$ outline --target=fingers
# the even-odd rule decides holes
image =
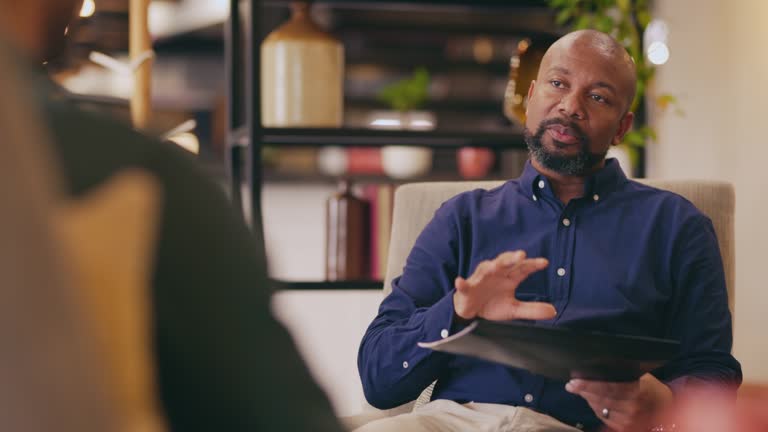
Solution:
[[[457,276],[454,284],[456,289],[460,292],[465,293],[470,289],[470,283],[465,279],[460,276]]]
[[[515,251],[505,252],[499,255],[494,261],[498,262],[501,267],[505,268],[510,266],[526,258],[527,256],[526,252],[521,250]]]
[[[577,394],[582,396],[587,395],[592,395],[605,397],[617,400],[627,400],[636,398],[639,390],[639,381],[625,382],[606,382],[577,379],[572,379],[566,385],[566,390],[572,393]]]
[[[600,421],[602,421],[611,431],[622,432],[632,431],[633,429],[632,417],[628,415],[623,411],[617,408],[612,407],[587,399],[589,405]],[[608,408],[608,417],[606,418],[603,414],[603,409]]]
[[[612,430],[626,432],[624,431],[642,430],[643,425],[648,421],[647,416],[642,415],[643,411],[642,401],[639,397],[639,381],[624,383],[604,382],[575,379],[566,383],[566,390],[584,398],[598,417],[602,421]],[[604,414],[603,409],[608,409],[607,419]]]
[[[475,285],[480,284],[488,275],[493,274],[496,270],[497,265],[495,261],[486,260],[479,263],[475,270],[468,280],[470,284]]]
[[[468,280],[470,284],[477,285],[491,277],[500,277],[510,279],[513,284],[519,284],[532,273],[544,269],[548,265],[548,261],[543,258],[526,258],[526,254],[524,251],[504,252],[493,260],[482,261],[476,268]]]
[[[557,315],[553,306],[545,303],[521,303],[515,299],[514,294],[519,284],[532,273],[547,268],[548,260],[541,258],[526,258],[525,251],[503,252],[493,260],[488,260],[480,262],[471,276],[467,278],[457,277],[454,282],[456,293],[454,299],[454,306],[458,315],[463,318],[474,317],[490,307],[497,313],[483,314],[484,319],[492,319],[497,316],[510,317],[505,319],[517,319],[548,320]]]
[[[544,269],[549,265],[548,260],[541,258],[535,258],[531,259],[525,259],[513,265],[511,269],[504,275],[509,279],[511,283],[516,285],[520,283],[524,280],[531,274]]]
[[[557,314],[555,307],[552,304],[540,302],[518,302],[520,301],[514,303],[514,308],[513,313],[516,319],[541,320],[548,320],[554,318]]]
[[[618,401],[592,394],[585,394],[583,396],[595,414],[610,430],[623,432],[631,430],[632,425],[638,426],[638,423],[636,419],[637,413],[636,405],[629,401],[623,400]],[[608,409],[608,416],[606,417],[603,410]]]

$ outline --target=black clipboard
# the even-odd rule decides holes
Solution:
[[[470,356],[525,370],[557,380],[566,381],[575,378],[603,381],[620,382],[634,381],[644,374],[658,368],[678,354],[680,343],[675,341],[645,337],[610,334],[557,327],[526,324],[518,322],[497,322],[478,319],[457,333],[441,340],[430,342],[419,342],[420,347],[453,354]]]

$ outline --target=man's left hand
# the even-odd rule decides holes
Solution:
[[[670,388],[650,374],[645,374],[637,381],[622,383],[590,381],[578,379],[573,379],[566,384],[566,390],[585,399],[601,421],[611,430],[618,432],[639,431],[648,431],[661,414],[672,405],[674,398]]]

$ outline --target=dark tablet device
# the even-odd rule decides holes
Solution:
[[[438,341],[418,343],[420,347],[448,353],[470,356],[522,369],[554,379],[565,381],[575,378],[603,381],[621,382],[637,380],[643,374],[659,367],[677,355],[679,348],[679,342],[669,340],[577,330],[566,328],[526,324],[518,322],[497,322],[477,319],[460,332]]]

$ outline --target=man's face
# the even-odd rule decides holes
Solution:
[[[544,167],[565,175],[585,175],[601,164],[610,146],[619,143],[632,121],[632,114],[627,112],[633,83],[631,79],[627,79],[626,66],[603,52],[586,43],[575,42],[567,46],[560,46],[550,52],[542,62],[537,81],[532,83],[529,92],[526,126],[526,140],[534,158]]]

